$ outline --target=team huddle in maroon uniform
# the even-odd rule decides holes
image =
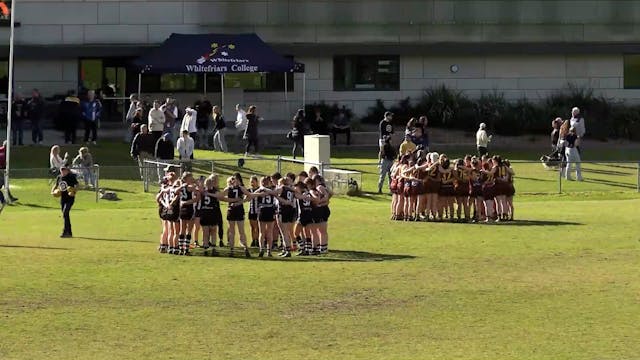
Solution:
[[[513,180],[515,174],[508,160],[503,160],[497,155],[491,157],[483,156],[479,158],[469,155],[451,162],[446,154],[430,153],[419,151],[399,156],[392,166],[390,176],[390,189],[393,196],[391,207],[392,220],[417,221],[440,221],[444,220],[466,222],[513,221],[513,198],[515,191]]]

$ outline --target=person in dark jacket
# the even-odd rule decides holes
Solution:
[[[384,146],[384,140],[385,136],[389,136],[393,135],[393,126],[391,122],[393,118],[393,113],[392,113],[388,111],[386,112],[385,112],[383,120],[380,121],[378,129],[379,131],[379,146]]]
[[[328,127],[329,129],[327,122],[322,116],[320,109],[316,109],[315,112],[315,117],[313,121],[312,121],[310,125],[313,133],[315,134],[322,135],[328,135],[329,132]]]
[[[291,138],[294,142],[293,146],[292,153],[294,160],[296,157],[297,149],[300,148],[301,155],[304,155],[304,109],[299,109],[293,119],[292,126],[291,134]]]
[[[70,91],[64,101],[59,105],[58,115],[60,122],[63,126],[65,137],[65,144],[74,144],[76,141],[76,131],[78,124],[82,118],[80,103],[80,99],[76,96],[74,91]]]
[[[26,103],[20,94],[15,94],[14,99],[12,103],[12,120],[11,124],[12,136],[12,145],[14,146],[18,145],[19,146],[23,146],[23,125],[26,114]]]
[[[27,103],[27,114],[29,119],[31,123],[32,134],[32,138],[33,144],[42,144],[43,138],[43,134],[41,126],[41,122],[44,112],[44,103],[38,89],[33,89],[31,99]]]
[[[144,161],[150,159],[154,158],[155,147],[156,143],[154,135],[149,132],[147,125],[141,125],[141,132],[136,135],[132,143],[130,154],[135,159],[137,159],[139,166],[141,178],[143,178],[144,173],[143,172],[145,165]]]
[[[193,139],[197,141],[197,146],[202,149],[206,149],[209,148],[208,136],[209,132],[209,123],[212,116],[213,107],[210,101],[203,96],[200,100],[195,102],[194,108],[197,112],[196,125],[198,136]]]
[[[256,112],[256,105],[250,106],[246,115],[247,121],[248,119],[247,126],[243,138],[246,142],[245,153],[245,158],[249,153],[249,149],[253,146],[256,155],[258,152],[258,126],[259,118]]]
[[[213,145],[215,150],[218,151],[227,152],[228,150],[225,138],[225,133],[226,123],[224,118],[220,111],[220,107],[216,105],[213,108],[214,135],[213,140]]]
[[[169,133],[164,133],[158,140],[155,145],[154,156],[158,162],[165,162],[170,161],[174,159],[174,145],[171,139],[172,135]],[[159,180],[163,180],[162,179],[164,175],[163,167],[158,164],[157,171]]]

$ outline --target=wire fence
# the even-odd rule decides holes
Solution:
[[[180,174],[184,171],[189,170],[197,177],[215,173],[221,176],[224,184],[225,177],[238,173],[243,177],[245,184],[251,175],[268,175],[277,171],[284,175],[290,172],[296,174],[307,170],[312,166],[316,166],[324,176],[328,184],[338,194],[348,192],[355,181],[360,192],[377,193],[381,184],[382,192],[388,193],[388,178],[384,173],[381,177],[379,163],[368,161],[334,162],[330,164],[313,163],[284,157],[276,158],[244,158],[217,160],[195,160],[190,162],[146,160],[141,166],[96,166],[89,168],[73,168],[78,177],[82,190],[95,193],[96,202],[102,195],[101,190],[140,191],[155,192],[167,166],[174,166],[173,170]],[[511,165],[515,173],[514,184],[518,195],[531,195],[572,194],[583,193],[587,196],[597,193],[610,194],[624,192],[640,193],[640,161],[581,161],[582,181],[571,181],[562,176],[559,165],[545,166],[541,161],[512,161]],[[48,193],[57,177],[48,168],[11,169],[11,189],[16,195],[24,191],[42,193]],[[575,169],[570,176],[576,180]]]

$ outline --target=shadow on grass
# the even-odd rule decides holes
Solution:
[[[553,179],[547,179],[535,178],[518,176],[517,179],[520,180],[525,180],[541,182],[558,182],[558,177],[556,177]]]
[[[138,240],[124,239],[102,238],[88,237],[81,236],[83,237],[74,237],[74,239],[83,240],[97,241],[114,242],[126,242],[145,243],[152,243],[149,241]]]
[[[625,172],[612,170],[607,170],[588,168],[582,168],[582,172],[600,174],[616,176],[626,176],[633,175],[629,172]]]
[[[26,249],[47,250],[71,250],[68,248],[51,247],[39,246],[34,246],[14,245],[0,245],[0,248],[15,248]]]
[[[298,256],[294,253],[291,258],[282,258],[277,255],[278,251],[274,250],[274,255],[270,258],[265,255],[262,259],[258,257],[258,253],[256,249],[250,249],[252,258],[245,258],[243,250],[236,250],[233,256],[231,256],[228,248],[217,248],[217,256],[205,255],[201,249],[197,249],[193,251],[193,256],[202,257],[218,257],[227,258],[231,257],[241,260],[266,261],[321,262],[369,262],[392,261],[415,259],[416,256],[409,255],[387,254],[382,254],[360,251],[334,250],[330,250],[329,253],[317,256]]]
[[[19,203],[18,201],[18,205],[21,206],[32,208],[41,209],[60,209],[60,207],[58,206],[50,206],[37,204],[31,203]]]
[[[522,226],[575,226],[584,225],[583,223],[571,222],[566,221],[544,220],[515,220],[511,221],[496,223],[487,223],[493,225],[501,225]]]
[[[601,179],[584,179],[583,181],[587,183],[601,184],[604,185],[608,186],[624,188],[629,189],[636,189],[636,185],[628,183],[625,183],[607,180]]]

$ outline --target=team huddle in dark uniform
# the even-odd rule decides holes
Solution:
[[[390,174],[390,189],[393,195],[391,210],[393,220],[416,221],[440,221],[444,220],[466,222],[511,221],[514,213],[513,198],[515,191],[513,180],[515,174],[508,160],[503,160],[497,155],[490,158],[485,155],[479,158],[468,155],[461,159],[457,159],[451,162],[445,154],[418,152],[402,155],[394,162]]]
[[[272,249],[281,248],[280,257],[291,257],[292,251],[298,250],[299,256],[318,255],[328,252],[327,222],[330,216],[329,203],[331,195],[317,169],[312,167],[308,173],[302,172],[297,175],[290,173],[283,177],[278,173],[260,178],[251,176],[249,189],[245,187],[241,175],[237,173],[227,179],[225,189],[220,189],[218,175],[214,174],[196,181],[191,173],[185,172],[179,180],[175,172],[167,172],[156,197],[163,226],[159,252],[180,255],[190,255],[190,250],[196,247],[202,247],[205,255],[217,255],[215,237],[223,223],[221,201],[228,202],[227,217],[227,238],[231,256],[234,254],[236,231],[246,258],[251,256],[249,246],[259,248],[259,257],[267,256],[272,257]],[[250,223],[252,243],[248,244],[244,226],[245,214],[244,202],[249,202],[248,218]],[[202,232],[202,246],[197,240]],[[276,244],[279,238],[282,245]]]

